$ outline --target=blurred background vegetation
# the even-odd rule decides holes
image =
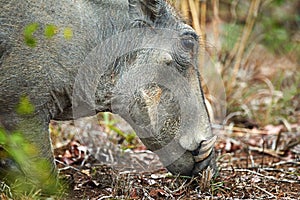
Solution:
[[[205,71],[210,66],[205,60],[208,54],[213,61],[214,66],[221,77],[225,88],[226,98],[224,106],[227,113],[218,121],[248,128],[264,126],[268,124],[283,124],[300,123],[300,18],[300,1],[296,0],[172,0],[171,3],[183,17],[197,32],[201,37],[201,44],[203,52],[200,56],[200,69]],[[217,97],[210,93],[210,85],[204,85],[204,89],[214,114],[219,113],[220,104]],[[211,80],[209,84],[221,84]]]

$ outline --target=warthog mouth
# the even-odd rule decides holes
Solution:
[[[192,155],[194,156],[195,162],[201,162],[207,158],[211,153],[214,148],[214,145],[216,141],[217,137],[218,136],[213,136],[213,137],[207,140],[202,141],[199,146],[196,150],[192,151]]]
[[[180,144],[175,142],[170,145],[163,151],[155,151],[159,156],[162,162],[172,174],[179,174],[188,176],[197,175],[207,168],[210,167],[212,170],[213,175],[216,170],[215,156],[214,149],[214,143],[216,142],[217,136],[212,136],[211,138],[202,141],[197,149],[192,151],[184,149]]]
[[[202,171],[206,168],[210,166],[210,167],[213,171],[214,174],[215,172],[216,165],[215,162],[214,147],[215,141],[216,143],[217,136],[214,136],[210,138],[210,139],[202,141],[199,146],[196,150],[192,151],[192,154],[194,158],[195,162],[194,168],[192,174],[195,175]]]

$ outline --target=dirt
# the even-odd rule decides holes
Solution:
[[[63,199],[172,199],[300,199],[300,143],[291,145],[300,138],[299,132],[287,132],[275,126],[271,129],[260,130],[252,129],[236,129],[230,130],[227,126],[213,130],[219,139],[216,144],[218,171],[212,178],[210,173],[192,177],[172,175],[164,168],[155,154],[146,150],[142,143],[137,139],[131,145],[127,143],[118,135],[93,122],[84,122],[79,130],[80,137],[74,136],[71,140],[64,138],[67,143],[55,149],[55,153],[60,171],[60,176],[68,190],[66,190]],[[64,134],[72,132],[72,124],[68,124],[60,127]],[[84,137],[85,133],[98,132],[91,141],[90,136]],[[282,132],[278,138],[278,129]],[[275,144],[278,150],[273,150]]]

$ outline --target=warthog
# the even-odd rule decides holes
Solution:
[[[198,57],[199,39],[194,30],[182,21],[166,1],[158,0],[51,0],[22,0],[1,0],[0,8],[0,126],[9,133],[20,129],[28,141],[35,145],[41,158],[46,158],[52,163],[53,172],[55,168],[48,128],[50,120],[70,120],[93,115],[104,110],[118,114],[130,124],[147,147],[158,154],[162,162],[171,173],[186,175],[194,175],[209,166],[215,168],[214,147],[215,137],[212,133],[201,87],[197,61]],[[21,113],[17,110],[21,98],[28,99],[34,108],[31,113]]]

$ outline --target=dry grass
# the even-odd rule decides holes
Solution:
[[[266,49],[267,48],[260,44],[265,33],[258,34],[255,25],[261,26],[262,20],[261,13],[266,12],[270,12],[271,4],[275,1],[268,1],[254,0],[249,3],[237,1],[217,0],[206,1],[189,0],[171,1],[177,8],[187,22],[191,24],[199,35],[201,39],[200,44],[201,46],[199,71],[207,70],[212,67],[217,69],[215,71],[220,73],[225,90],[226,102],[226,106],[212,100],[220,98],[213,93],[216,93],[213,84],[219,84],[212,81],[203,82],[205,94],[210,101],[215,113],[223,113],[217,108],[221,107],[228,112],[217,121],[223,123],[231,122],[243,124],[247,119],[252,125],[263,126],[270,124],[277,124],[285,122],[292,123],[296,123],[300,120],[299,116],[300,86],[300,76],[298,58],[295,52],[300,52],[296,45],[286,54],[274,54]],[[213,59],[213,64],[207,62],[207,60]],[[221,4],[227,6],[225,9],[219,6]],[[241,19],[243,23],[236,23]],[[295,39],[299,31],[294,34]],[[210,85],[206,85],[206,82],[210,82]],[[296,38],[294,41],[299,43]],[[243,15],[239,14],[243,11]],[[230,16],[230,20],[226,19]],[[289,85],[284,83],[289,82]]]

